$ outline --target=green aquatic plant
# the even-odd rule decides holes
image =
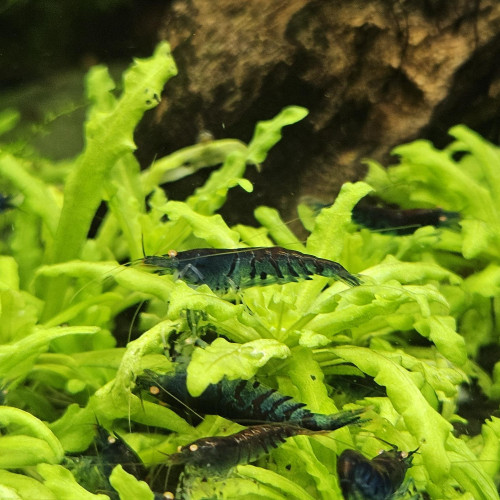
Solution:
[[[281,139],[282,128],[303,119],[307,110],[291,105],[269,121],[258,123],[250,143],[227,139],[194,145],[159,159],[142,172],[134,156],[133,131],[145,111],[157,105],[164,83],[177,72],[167,44],[161,43],[151,58],[138,61],[126,72],[120,93],[104,67],[93,68],[86,79],[89,108],[85,125],[85,149],[77,158],[56,164],[42,158],[21,142],[0,145],[0,185],[20,206],[1,215],[0,298],[0,376],[4,406],[0,406],[0,450],[10,450],[0,456],[0,494],[10,498],[110,498],[107,494],[85,490],[85,476],[64,467],[64,456],[85,453],[92,441],[94,423],[119,431],[147,465],[162,462],[179,447],[203,437],[236,432],[240,426],[211,415],[197,425],[147,398],[141,400],[134,386],[135,377],[148,368],[165,373],[174,367],[165,350],[176,349],[188,366],[187,386],[193,397],[225,377],[233,379],[254,377],[306,404],[314,412],[329,414],[339,410],[365,408],[366,421],[359,427],[338,429],[333,435],[296,436],[254,465],[240,465],[226,477],[185,476],[178,493],[194,498],[342,498],[336,471],[336,458],[345,448],[355,447],[371,459],[386,441],[403,450],[417,450],[409,473],[416,489],[436,498],[497,499],[500,429],[497,418],[485,421],[481,434],[470,439],[455,434],[452,424],[463,420],[459,413],[459,387],[476,377],[487,397],[497,397],[500,368],[495,369],[492,380],[475,362],[479,348],[497,341],[496,327],[486,316],[496,310],[499,284],[496,209],[498,149],[464,128],[451,129],[458,141],[442,152],[421,141],[397,149],[402,164],[386,171],[372,161],[367,183],[345,184],[334,204],[314,217],[302,217],[310,235],[303,243],[286,227],[276,210],[260,206],[254,214],[261,227],[229,226],[218,213],[231,189],[253,190],[245,175],[246,167],[263,163],[269,150]],[[139,266],[119,266],[119,262],[140,260],[144,247],[149,255],[206,247],[235,249],[247,246],[277,246],[336,261],[360,277],[362,285],[353,287],[318,276],[309,281],[249,288],[229,296],[218,296],[206,284],[194,289],[175,277],[152,275]],[[411,207],[424,203],[462,212],[461,230],[425,227],[408,236],[383,235],[359,229],[351,222],[351,211],[360,199],[375,190],[380,197]],[[214,167],[207,181],[184,201],[168,200],[162,186],[200,169]],[[117,466],[108,481],[121,499],[154,497],[148,486]],[[118,319],[144,302],[135,339],[126,344]],[[14,128],[17,114],[8,110],[0,116],[0,133]],[[99,206],[104,200],[107,210],[94,233],[89,232]],[[400,190],[414,182],[413,189]]]

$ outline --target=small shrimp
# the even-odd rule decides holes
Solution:
[[[70,471],[84,488],[93,493],[104,493],[114,500],[119,498],[110,483],[109,478],[113,470],[117,465],[121,465],[124,470],[139,480],[150,479],[148,471],[136,452],[117,434],[110,434],[97,423],[97,435],[95,441],[95,449],[98,455],[83,455],[79,457],[65,457],[63,464]],[[156,494],[155,498],[161,498],[160,494]]]
[[[398,235],[403,235],[412,234],[418,228],[429,225],[437,227],[455,225],[460,218],[459,212],[446,211],[440,208],[430,209],[398,209],[375,205],[361,200],[353,209],[352,214],[352,218],[354,222],[370,229],[379,230],[386,230],[394,233]]]
[[[382,452],[371,460],[367,459],[357,450],[347,449],[342,452],[337,461],[337,470],[343,495],[346,500],[388,500],[398,491],[404,480],[407,470],[411,467],[413,455],[417,450],[410,452],[401,452],[394,446],[392,450]]]
[[[352,213],[352,220],[356,224],[375,231],[382,231],[399,235],[405,235],[414,233],[418,228],[429,225],[437,227],[448,226],[455,226],[460,218],[459,212],[447,211],[440,208],[429,209],[425,208],[408,209],[394,208],[394,206],[383,204],[376,198],[368,197],[358,202],[353,208]],[[304,197],[302,201],[305,204],[316,214],[323,208],[332,206],[323,202],[311,197]]]
[[[342,266],[336,262],[280,247],[252,247],[236,249],[223,249],[203,248],[184,251],[175,254],[171,251],[161,256],[147,256],[142,259],[143,264],[159,268],[155,271],[159,274],[174,274],[191,285],[198,286],[204,284],[208,285],[214,292],[226,293],[254,286],[263,286],[277,283],[281,284],[312,279],[311,276],[316,275],[341,280],[351,286],[357,286],[361,284],[360,279],[350,273]]]
[[[284,424],[263,424],[249,427],[237,433],[227,436],[219,436],[202,438],[180,448],[178,452],[169,457],[169,462],[173,464],[183,464],[195,468],[209,470],[215,474],[221,474],[238,465],[251,462],[268,453],[272,448],[276,448],[289,437],[304,434],[312,434],[307,430],[296,426]]]
[[[149,370],[145,370],[143,375],[137,377],[136,386],[147,391],[162,402],[176,406],[182,405],[196,412],[219,415],[225,418],[241,422],[281,422],[290,424],[313,431],[332,431],[344,426],[360,422],[360,414],[363,410],[344,411],[329,415],[314,413],[305,408],[305,404],[297,401],[291,397],[280,393],[276,390],[258,382],[239,379],[231,380],[224,378],[216,384],[210,384],[200,396],[194,397],[189,394],[186,383],[187,373],[185,369],[179,369],[173,373],[161,375]]]
[[[147,471],[143,463],[135,451],[117,434],[110,434],[102,427],[97,424],[97,433],[96,446],[103,469],[104,476],[108,477],[116,465],[121,464],[124,470],[138,479],[143,480],[147,475]]]

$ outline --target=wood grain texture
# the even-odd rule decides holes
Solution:
[[[311,194],[330,201],[344,181],[360,178],[363,171],[361,160],[365,156],[387,161],[389,150],[398,144],[424,135],[442,142],[448,127],[463,121],[483,132],[500,133],[497,119],[500,109],[500,3],[496,0],[419,1],[359,0],[324,1],[288,0],[235,2],[231,0],[190,0],[171,2],[159,34],[172,43],[180,74],[168,84],[163,105],[147,118],[138,135],[143,162],[195,141],[199,131],[208,130],[217,138],[235,136],[248,141],[256,121],[270,118],[286,105],[299,104],[311,110],[305,121],[286,130],[285,138],[267,159],[263,175],[254,177],[262,202],[289,212],[301,195]]]

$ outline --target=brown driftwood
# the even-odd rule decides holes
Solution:
[[[266,161],[263,174],[254,178],[262,197],[259,201],[285,210],[296,203],[299,195],[310,194],[331,200],[342,182],[360,177],[363,170],[361,159],[366,156],[386,161],[392,146],[422,136],[442,141],[448,127],[464,120],[484,133],[499,132],[493,125],[500,110],[500,4],[497,0],[414,0],[408,1],[370,0],[248,0],[178,0],[169,5],[160,35],[171,42],[180,74],[167,85],[163,105],[146,120],[138,136],[144,161],[194,142],[200,130],[208,130],[217,138],[234,136],[248,141],[256,121],[270,118],[286,105],[297,104],[307,107],[311,112],[304,122],[287,129],[284,139]]]

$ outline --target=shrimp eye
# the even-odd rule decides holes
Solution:
[[[116,442],[116,438],[112,436],[108,436],[107,440],[109,444],[115,444]]]
[[[173,249],[170,249],[167,253],[167,255],[171,258],[176,257],[177,255],[177,251]]]
[[[189,446],[189,450],[192,452],[194,452],[198,450],[198,445],[194,444],[193,444]]]
[[[155,386],[151,386],[149,389],[150,394],[154,395],[158,395],[160,392],[160,391],[159,387]]]

